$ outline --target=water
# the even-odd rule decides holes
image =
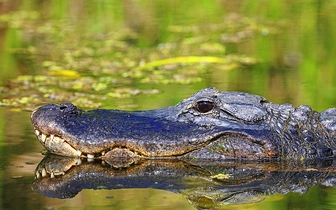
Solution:
[[[186,188],[174,192],[157,187],[155,180],[151,186],[134,188],[117,186],[121,189],[83,189],[74,198],[62,199],[46,197],[32,189],[36,169],[43,158],[43,149],[34,136],[29,117],[32,110],[41,104],[70,101],[85,109],[100,107],[132,110],[157,108],[173,105],[202,88],[213,86],[221,90],[244,91],[261,95],[276,103],[308,104],[319,111],[336,105],[335,49],[335,1],[285,1],[257,2],[253,0],[204,2],[193,5],[185,1],[95,1],[91,3],[79,1],[21,1],[16,4],[9,1],[0,3],[0,73],[0,146],[1,209],[182,209],[194,209]],[[221,209],[335,209],[335,187],[313,186],[304,194],[293,193],[268,195],[248,204],[222,205]],[[211,206],[209,199],[197,199],[202,207]],[[193,180],[189,183],[199,187],[204,183]]]

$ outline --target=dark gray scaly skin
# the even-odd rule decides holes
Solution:
[[[221,92],[214,88],[205,88],[174,106],[154,110],[130,112],[126,111],[100,109],[88,111],[83,111],[71,104],[51,105],[42,106],[32,113],[31,118],[36,134],[42,145],[52,153],[68,156],[84,156],[90,158],[112,159],[119,158],[188,158],[227,159],[297,159],[333,158],[336,154],[336,108],[332,108],[320,113],[314,111],[308,106],[293,107],[290,103],[280,105],[269,102],[263,97],[251,94],[239,92]]]

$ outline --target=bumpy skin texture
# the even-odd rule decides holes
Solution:
[[[71,104],[51,105],[42,106],[33,112],[31,117],[35,132],[43,146],[53,153],[69,156],[86,156],[90,158],[99,157],[108,159],[119,158],[149,158],[168,157],[191,158],[226,159],[296,159],[331,158],[335,156],[336,150],[335,140],[336,136],[336,109],[332,108],[320,113],[314,111],[308,106],[301,106],[296,108],[289,104],[278,105],[269,102],[263,97],[251,94],[238,92],[221,92],[214,88],[205,88],[175,106],[154,110],[131,112],[115,110],[99,110],[83,111]]]

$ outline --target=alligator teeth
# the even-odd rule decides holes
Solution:
[[[77,155],[80,157],[82,153],[80,150],[77,150]]]
[[[45,177],[47,174],[46,169],[44,167],[41,172],[42,177]]]
[[[81,165],[82,162],[80,158],[78,158],[77,163],[77,165]]]
[[[102,151],[101,154],[101,156],[105,156],[105,151]]]
[[[53,172],[51,172],[50,178],[55,178],[55,176]]]
[[[94,159],[94,155],[92,154],[87,154],[87,158],[90,159]]]
[[[50,141],[53,141],[54,137],[54,135],[52,133],[50,136]]]
[[[44,143],[46,140],[46,135],[42,133],[41,138],[41,139]]]
[[[40,133],[38,130],[35,130],[35,134],[38,136]]]
[[[37,170],[35,174],[36,175],[36,179],[39,179],[40,178],[40,174]]]

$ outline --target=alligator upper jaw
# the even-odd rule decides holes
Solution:
[[[185,138],[184,132],[193,133],[197,129],[189,124],[186,128],[185,123],[174,122],[163,119],[151,118],[135,112],[125,112],[109,110],[99,110],[84,112],[71,104],[64,104],[62,105],[48,105],[40,107],[32,113],[31,118],[37,138],[43,146],[52,153],[67,156],[84,156],[90,158],[100,157],[113,158],[120,158],[149,157],[153,156],[157,157],[178,156],[195,149],[201,145],[197,138]],[[202,137],[203,143],[212,138],[207,132],[203,131]],[[193,141],[197,141],[197,145],[193,145]]]
[[[111,110],[97,110],[85,112],[78,109],[72,104],[64,104],[62,105],[48,105],[40,107],[32,113],[31,118],[35,131],[36,135],[43,146],[52,153],[67,156],[77,156],[91,158],[102,158],[111,159],[115,158],[160,157],[180,157],[195,151],[203,149],[213,142],[219,139],[223,140],[222,136],[233,134],[241,137],[235,144],[239,145],[239,141],[247,141],[257,147],[261,147],[261,152],[263,152],[265,143],[258,141],[259,135],[254,129],[244,132],[239,125],[235,125],[223,127],[217,126],[203,126],[190,122],[181,122],[173,120],[168,120],[162,116],[151,114],[151,111],[141,112],[130,112]],[[234,154],[227,153],[229,156]]]

